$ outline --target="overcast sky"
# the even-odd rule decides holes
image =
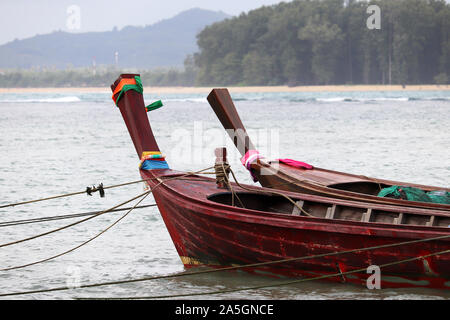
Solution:
[[[283,2],[279,0],[159,0],[134,0],[130,1],[118,0],[0,0],[0,11],[1,15],[0,24],[0,45],[16,38],[21,39],[58,30],[78,32],[99,31],[111,30],[115,26],[121,28],[127,25],[149,25],[163,19],[169,18],[185,10],[192,8],[200,8],[224,12],[231,15],[235,15],[266,5],[270,5]],[[75,11],[70,11],[73,4],[80,9],[79,19],[80,23],[78,25]]]

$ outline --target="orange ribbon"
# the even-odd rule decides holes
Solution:
[[[133,78],[123,78],[125,79],[121,79],[119,83],[113,93],[112,98],[114,101],[115,103],[116,101],[116,100],[114,96],[122,90],[125,85],[136,85],[136,80]]]

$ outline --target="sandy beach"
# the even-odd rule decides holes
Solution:
[[[231,93],[274,92],[341,92],[364,91],[435,91],[450,90],[450,85],[408,85],[404,86],[398,85],[342,85],[338,86],[300,86],[296,87],[280,86],[268,86],[228,87]],[[64,88],[0,88],[0,93],[68,93],[72,92],[91,93],[112,93],[108,87],[103,88],[99,87],[68,87]],[[144,92],[149,93],[155,93],[162,94],[166,93],[195,94],[195,93],[202,94],[209,93],[213,87],[144,87]]]

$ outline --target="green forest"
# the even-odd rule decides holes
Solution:
[[[91,67],[60,70],[56,68],[52,69],[36,68],[28,70],[8,70],[0,73],[0,87],[4,88],[49,87],[109,87],[121,73],[140,73],[144,86],[194,86],[196,82],[196,77],[197,73],[192,56],[188,56],[185,60],[184,69],[175,68],[153,69],[149,70],[132,68],[125,69],[112,66],[103,66],[95,69]]]
[[[206,27],[197,37],[200,50],[194,59],[198,68],[197,85],[282,85],[373,84],[416,84],[447,83],[450,75],[450,5],[443,0],[382,0],[366,2],[362,1],[324,0],[320,1],[299,0],[250,11],[245,14]],[[366,24],[370,15],[367,11],[368,5],[376,5],[380,8],[381,20],[380,29],[369,29]]]
[[[150,70],[122,69],[111,66],[96,69],[88,68],[61,70],[5,70],[0,73],[0,87],[108,86],[122,72],[141,72],[143,84],[151,86],[191,86],[312,85],[391,84],[448,84],[450,79],[450,5],[444,0],[379,0],[375,1],[337,0],[295,0],[261,8],[209,25],[197,34],[198,52],[185,58],[184,69],[154,69]],[[370,4],[380,8],[380,28],[370,29],[366,24],[372,13],[367,11]]]

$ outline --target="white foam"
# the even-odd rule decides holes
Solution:
[[[80,102],[81,100],[79,97],[75,96],[69,96],[65,97],[52,98],[32,99],[14,99],[0,100],[0,102],[4,102],[15,103],[13,102],[20,103],[41,102],[50,103],[54,103],[75,102]]]
[[[318,101],[325,102],[339,102],[348,101],[352,101],[353,99],[349,97],[333,97],[329,98],[319,98],[315,99]]]
[[[169,98],[167,99],[163,99],[163,102],[207,102],[206,98]]]

